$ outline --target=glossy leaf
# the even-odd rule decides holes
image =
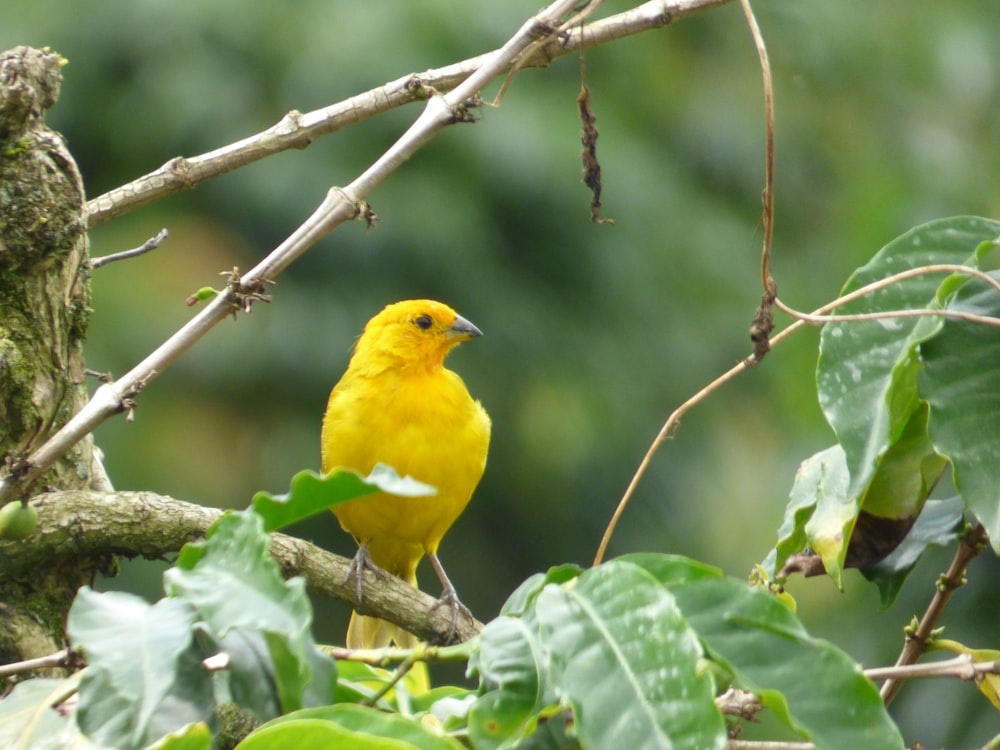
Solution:
[[[795,615],[771,594],[732,579],[709,579],[673,590],[677,603],[692,628],[704,642],[710,654],[732,672],[739,686],[759,694],[763,704],[788,726],[813,742],[819,750],[838,750],[842,748],[860,748],[884,750],[902,750],[904,744],[874,685],[864,677],[858,664],[832,644],[810,636]],[[830,696],[837,696],[839,710],[830,711]]]
[[[257,492],[252,501],[252,507],[265,521],[265,531],[274,531],[285,527],[331,507],[381,491],[400,496],[417,497],[436,494],[436,488],[409,477],[400,477],[394,469],[384,464],[378,464],[366,478],[353,470],[338,468],[324,476],[312,470],[304,470],[297,473],[292,479],[289,492],[283,495],[275,495],[265,492]]]
[[[631,563],[612,561],[583,573],[566,587],[549,585],[539,594],[536,605],[540,639],[549,655],[552,685],[561,702],[573,708],[574,731],[584,747],[675,748],[723,748],[726,743],[725,725],[714,703],[712,681],[696,668],[702,653],[698,639],[686,623],[669,592],[647,571]]]
[[[915,346],[938,331],[943,324],[940,319],[923,317],[826,324],[822,330],[817,376],[819,402],[844,451],[851,480],[849,495],[861,496],[892,438],[915,406],[918,363]],[[919,226],[889,243],[852,276],[844,288],[845,293],[895,273],[934,263],[964,264],[971,259],[978,244],[996,238],[1000,232],[1000,223],[974,217],[955,217]],[[837,311],[843,314],[934,307],[942,276],[929,273],[898,283],[843,306]]]
[[[215,704],[210,674],[201,665],[203,655],[193,639],[194,610],[183,602],[166,598],[152,605],[134,595],[118,592],[98,593],[83,587],[70,610],[67,627],[71,641],[85,653],[89,665],[81,680],[78,719],[81,729],[97,742],[124,750],[143,748],[167,734],[188,724],[213,722]]]
[[[984,525],[995,551],[1000,551],[1000,465],[997,460],[996,446],[1000,443],[1000,328],[963,321],[950,320],[945,322],[941,334],[921,345],[921,356],[924,366],[919,382],[921,394],[929,402],[931,410],[929,429],[934,446],[952,463],[954,484],[968,507]],[[985,316],[1000,317],[1000,293],[979,279],[963,286],[949,302],[948,308]]]

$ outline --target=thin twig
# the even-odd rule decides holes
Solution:
[[[762,220],[764,232],[761,259],[761,280],[765,294],[773,297],[776,293],[776,285],[771,272],[771,247],[773,235],[774,213],[774,132],[775,128],[773,82],[767,48],[749,0],[741,0],[741,5],[757,51],[763,80],[763,92],[766,124],[765,173],[765,186],[762,192]]]
[[[873,313],[834,316],[823,312],[804,313],[788,306],[776,297],[773,304],[791,317],[808,323],[823,324],[830,322],[847,322],[898,317],[909,317],[935,315],[956,318],[989,325],[997,325],[997,319],[986,316],[981,316],[955,311],[925,309],[900,311],[881,311]],[[838,307],[876,291],[915,277],[936,273],[948,273],[965,274],[984,281],[1000,293],[1000,281],[988,274],[976,268],[957,264],[933,264],[909,269],[889,276],[860,288],[836,300]]]
[[[168,237],[169,233],[167,229],[163,228],[158,234],[148,240],[140,246],[136,248],[91,259],[89,261],[91,268],[95,269],[107,264],[117,261],[135,257],[146,253],[156,248]]]
[[[960,544],[953,560],[946,573],[939,578],[935,595],[916,628],[908,633],[902,650],[895,667],[902,667],[914,664],[927,649],[928,643],[940,617],[953,592],[965,583],[965,571],[970,562],[981,552],[987,542],[987,534],[982,524],[978,524],[967,531]],[[880,694],[885,704],[889,705],[902,686],[906,677],[891,677],[882,684]]]
[[[671,438],[681,419],[688,411],[737,375],[755,365],[753,354],[719,376],[684,402],[672,412],[649,447],[621,498],[603,535],[593,562],[594,566],[599,565],[603,559],[612,535],[626,507],[659,448],[667,439]],[[997,281],[978,270],[964,266],[949,264],[937,264],[907,270],[863,286],[818,308],[808,315],[802,315],[770,340],[770,346],[775,346],[799,329],[843,305],[863,297],[873,292],[912,277],[932,273],[966,273],[979,278],[983,278],[1000,290]],[[908,316],[911,312],[924,316],[960,317],[943,310],[905,311]],[[989,318],[982,321],[996,326],[995,319]],[[821,322],[828,322],[828,317]]]
[[[291,149],[303,149],[316,139],[400,106],[426,99],[429,92],[445,93],[453,89],[502,51],[496,50],[444,67],[406,76],[333,105],[306,113],[291,111],[271,128],[199,156],[173,158],[154,171],[89,201],[87,205],[87,221],[91,227],[175,193],[192,189],[203,182],[264,158]],[[555,60],[585,47],[600,45],[645,31],[664,27],[698,12],[727,4],[733,0],[650,0],[634,8],[597,21],[582,28],[573,28],[532,48],[530,54],[502,55],[504,66],[495,75],[503,75],[514,67],[546,67]]]
[[[375,693],[360,701],[360,705],[373,707],[399,683],[413,667],[416,663],[411,654],[411,657],[403,661],[392,673],[392,677],[383,684]]]
[[[59,668],[69,666],[74,657],[67,648],[53,654],[28,660],[8,664],[0,665],[0,678],[33,670]]]
[[[865,669],[863,674],[873,681],[896,679],[901,680],[917,678],[931,678],[944,677],[971,680],[986,674],[1000,674],[1000,665],[997,661],[977,662],[968,654],[962,654],[950,659],[928,663],[899,665],[895,666]]]
[[[368,215],[369,209],[364,199],[390,175],[445,127],[461,119],[482,88],[496,77],[503,74],[523,52],[537,42],[540,30],[551,30],[553,38],[558,34],[562,18],[573,9],[576,0],[556,0],[522,25],[505,45],[493,53],[477,58],[476,68],[447,94],[430,96],[422,113],[404,134],[373,164],[346,187],[333,187],[312,214],[291,235],[241,278],[239,285],[233,284],[212,299],[200,312],[130,371],[113,383],[107,383],[98,388],[89,402],[62,428],[27,459],[24,470],[16,478],[9,476],[0,479],[0,501],[12,499],[20,488],[34,482],[61,456],[87,434],[111,416],[122,411],[124,404],[137,390],[167,369],[210,330],[234,311],[246,292],[272,280],[317,242],[345,222]],[[729,0],[660,0],[633,9],[637,18],[662,26],[682,15],[723,4]],[[590,45],[594,38],[584,33],[579,40],[581,44]],[[605,28],[610,42],[616,27]],[[111,200],[106,211],[114,209],[115,200]],[[651,22],[647,14],[656,14]]]
[[[450,646],[435,646],[423,643],[413,648],[351,649],[334,646],[323,646],[322,650],[336,660],[357,662],[379,667],[385,667],[402,663],[408,660],[444,663],[467,662],[472,652],[472,642],[468,641]]]
[[[774,303],[777,308],[790,316],[811,324],[821,325],[834,322],[857,322],[904,318],[929,317],[940,317],[959,320],[991,326],[1000,327],[1000,318],[953,310],[924,308],[839,315],[814,315],[793,310],[775,298]]]

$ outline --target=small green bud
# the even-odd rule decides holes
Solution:
[[[36,530],[38,525],[38,516],[36,508],[31,505],[26,505],[16,500],[4,506],[0,511],[0,538],[13,541],[25,538]]]

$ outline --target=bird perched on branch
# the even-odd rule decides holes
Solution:
[[[331,508],[345,530],[352,534],[360,547],[351,567],[360,592],[361,575],[366,568],[393,574],[416,586],[416,567],[426,553],[444,588],[438,603],[451,608],[453,626],[463,608],[436,554],[441,539],[466,506],[484,471],[492,423],[482,405],[471,397],[461,377],[443,366],[446,355],[459,343],[481,335],[481,331],[445,304],[429,300],[408,300],[389,305],[367,323],[345,373],[330,394],[322,430],[322,468],[325,473],[342,466],[367,475],[379,462],[436,488],[436,494],[424,497],[399,497],[381,491]],[[347,635],[348,648],[378,648],[395,641],[399,646],[411,647],[417,639],[388,622],[353,613]]]

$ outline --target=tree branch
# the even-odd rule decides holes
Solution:
[[[947,572],[940,577],[935,595],[916,628],[912,632],[908,631],[904,646],[895,666],[902,667],[913,664],[926,651],[934,629],[946,606],[953,592],[965,583],[965,571],[970,562],[982,551],[988,541],[986,531],[982,524],[976,524],[964,536]],[[880,691],[883,701],[888,705],[892,701],[904,682],[905,676],[892,676],[884,682]]]
[[[480,58],[473,72],[444,96],[423,87],[428,99],[424,110],[414,123],[380,158],[345,188],[332,187],[312,215],[250,271],[240,277],[234,273],[230,284],[192,319],[118,381],[102,384],[87,404],[55,434],[18,466],[18,472],[0,478],[0,502],[8,501],[41,476],[55,461],[112,415],[122,412],[143,388],[178,359],[218,323],[237,310],[249,311],[249,303],[266,285],[318,241],[346,221],[369,215],[365,197],[447,125],[466,120],[470,103],[478,102],[478,92],[490,81],[512,68],[526,52],[534,56],[545,52],[551,44],[572,37],[572,30],[564,28],[561,18],[573,10],[575,0],[557,0],[523,24],[503,47]],[[634,18],[657,18],[662,26],[673,18],[722,4],[728,0],[660,0],[644,5]],[[614,25],[601,32],[614,36]],[[589,44],[591,39],[584,34],[582,44]],[[659,7],[659,16],[650,12]]]
[[[264,158],[291,149],[305,149],[316,139],[403,105],[427,99],[429,95],[451,91],[503,51],[495,50],[447,66],[405,76],[338,103],[306,113],[291,111],[267,130],[199,156],[173,158],[154,171],[89,201],[87,205],[88,224],[92,227],[175,193],[192,189],[203,182]],[[651,0],[642,5],[584,26],[574,25],[563,35],[550,39],[530,52],[523,60],[506,56],[496,75],[503,75],[514,69],[547,67],[558,58],[577,52],[580,48],[600,45],[642,32],[667,26],[692,14],[731,2],[727,0]]]
[[[68,565],[77,565],[82,558],[106,559],[112,555],[163,559],[178,552],[184,544],[204,538],[206,530],[223,512],[149,492],[110,492],[74,491],[45,493],[31,499],[40,514],[38,532],[19,542],[0,542],[0,559],[5,577],[37,577],[42,569],[58,570]],[[363,612],[394,622],[430,643],[444,643],[451,627],[451,618],[444,608],[434,609],[435,599],[397,578],[382,580],[369,571],[363,577]],[[354,586],[345,584],[350,561],[305,541],[281,534],[272,534],[271,552],[285,577],[302,576],[313,595],[337,598],[354,608],[359,607]],[[464,641],[476,636],[483,624],[460,618],[453,641]]]

